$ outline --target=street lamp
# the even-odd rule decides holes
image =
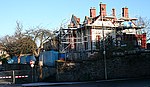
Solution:
[[[105,80],[107,80],[107,64],[106,57],[106,53],[105,40],[105,36],[103,23],[103,13],[102,16],[102,28],[103,40],[103,52],[104,64],[104,68]]]

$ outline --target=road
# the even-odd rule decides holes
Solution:
[[[108,81],[104,80],[98,81],[94,82],[96,81],[86,82],[69,82],[53,83],[32,83],[26,84],[12,85],[14,86],[10,85],[4,85],[6,86],[0,85],[0,87],[32,87],[30,86],[35,87],[150,87],[150,79],[131,79],[129,80],[106,80]]]
[[[134,80],[121,80],[117,81],[119,80],[115,81],[111,80],[105,81],[91,82],[87,83],[75,84],[69,85],[65,85],[51,86],[50,87],[150,87],[150,79],[138,79]],[[50,86],[40,86],[43,87],[48,87]]]

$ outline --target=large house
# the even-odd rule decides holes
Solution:
[[[146,49],[146,34],[144,33],[142,33],[141,29],[144,28],[144,25],[136,25],[137,18],[131,18],[129,17],[128,8],[126,7],[122,8],[122,16],[121,18],[117,18],[116,16],[116,12],[114,8],[112,10],[112,15],[107,15],[106,8],[106,4],[104,4],[100,3],[100,11],[98,15],[96,15],[96,8],[92,7],[90,10],[90,17],[86,16],[85,17],[83,22],[81,23],[79,18],[74,15],[72,15],[70,25],[69,23],[68,29],[63,29],[59,30],[62,31],[61,34],[60,39],[61,37],[61,51],[65,53],[67,53],[67,57],[72,58],[79,58],[85,56],[83,57],[87,58],[92,54],[97,51],[102,50],[107,50],[113,49],[113,47],[119,48],[125,50],[142,49]]]

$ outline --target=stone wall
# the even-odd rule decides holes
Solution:
[[[138,53],[140,54],[130,55],[121,56],[113,57],[115,56],[109,57],[107,55],[106,60],[107,58],[106,66],[107,64],[106,70],[107,68],[107,75],[108,79],[112,79],[129,78],[139,78],[150,77],[150,53]],[[98,58],[94,59],[87,60],[78,62],[57,62],[57,76],[56,74],[57,81],[84,81],[101,80],[105,79],[104,68],[104,60],[102,56],[98,56]]]
[[[55,77],[56,73],[56,68],[54,67],[42,67],[42,71],[41,72],[40,67],[37,68],[37,74],[39,82],[40,81],[44,81],[42,80],[47,81],[48,81],[52,79],[51,77]],[[55,80],[54,78],[53,80]],[[41,75],[42,75],[42,76],[41,77]]]
[[[82,61],[84,62],[79,62],[73,63],[76,65],[67,65],[70,63],[58,63],[57,76],[56,74],[57,81],[80,81],[91,80],[100,79],[104,79],[104,75],[102,74],[104,74],[104,70],[103,70],[104,68],[102,64],[104,63],[99,63],[103,61]]]
[[[31,68],[30,64],[3,64],[4,69],[5,71],[14,70],[30,70]]]
[[[143,53],[141,54],[134,55],[130,55],[123,57],[118,57],[112,58],[107,61],[108,65],[107,64],[108,69],[107,67],[108,71],[108,77],[112,79],[113,78],[137,78],[150,77],[150,54],[147,54]]]

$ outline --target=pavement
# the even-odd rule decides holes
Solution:
[[[57,86],[60,85],[58,86],[65,85],[70,85],[83,84],[90,83],[88,82],[58,82],[50,83],[42,82],[38,82],[40,83],[35,83],[23,84],[21,85],[26,87],[29,86]]]
[[[35,87],[150,87],[150,79],[114,79],[110,80],[103,80],[95,81],[79,82],[51,82],[53,83],[49,82],[42,82],[34,83],[20,84],[6,85],[2,86],[4,85],[0,85],[0,87],[32,87],[30,86]]]
[[[36,83],[22,84],[22,86],[26,87],[31,86],[46,87],[50,87],[48,86],[55,87],[150,87],[150,79],[113,79],[109,80],[103,80],[95,81],[79,82],[64,82],[48,83],[40,82],[42,83]]]

